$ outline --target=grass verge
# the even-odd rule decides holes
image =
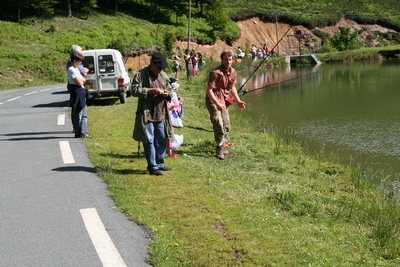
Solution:
[[[309,157],[288,136],[280,137],[271,129],[267,129],[261,120],[257,125],[250,125],[234,104],[230,109],[233,127],[230,141],[234,144],[229,157],[222,161],[216,159],[212,131],[204,101],[207,69],[202,69],[191,83],[181,79],[179,93],[185,100],[184,128],[176,129],[176,134],[184,134],[184,143],[179,149],[180,156],[174,159],[166,158],[166,165],[174,169],[161,176],[150,176],[146,171],[146,159],[138,154],[138,143],[131,138],[137,100],[130,97],[124,106],[117,103],[110,105],[100,101],[89,107],[89,121],[90,133],[94,138],[85,140],[91,160],[97,168],[98,173],[106,182],[117,205],[131,220],[148,226],[154,233],[154,238],[149,248],[150,256],[149,262],[155,266],[360,266],[400,266],[400,211],[396,198],[374,182],[381,179],[378,174],[361,168],[355,169],[328,162],[322,157]]]

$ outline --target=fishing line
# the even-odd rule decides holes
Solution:
[[[248,78],[241,86],[237,92],[239,93],[250,79],[258,69],[270,55],[283,39],[297,22],[302,16],[303,14],[307,12],[307,11],[313,3],[316,0],[312,0],[306,9],[304,10],[303,11],[292,24],[289,28],[270,51],[267,55],[267,56],[263,58],[263,59],[253,72],[252,72]]]
[[[308,76],[318,73],[319,72],[310,72],[310,73],[302,75],[288,79],[281,81],[279,81],[275,83],[266,85],[266,86],[259,87],[249,91],[250,90],[244,89],[243,92],[239,95],[245,95],[245,94],[260,90],[266,89],[266,88],[281,84],[286,82],[291,81]]]

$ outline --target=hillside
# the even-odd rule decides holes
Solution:
[[[241,30],[241,37],[231,46],[220,40],[213,45],[202,45],[192,42],[190,44],[190,48],[203,54],[207,58],[212,58],[218,61],[220,53],[225,49],[231,49],[235,50],[239,45],[242,49],[246,49],[246,44],[254,44],[258,47],[260,47],[265,43],[270,48],[275,47],[278,32],[278,41],[285,35],[292,35],[298,30],[305,34],[312,34],[312,31],[300,25],[296,25],[291,28],[289,24],[281,23],[276,24],[271,22],[264,22],[256,17],[238,22],[237,23]],[[365,25],[361,25],[350,19],[343,18],[334,26],[330,26],[316,29],[327,33],[332,36],[338,29],[340,27],[350,26],[354,29],[363,31],[360,37],[365,39],[377,31],[383,33],[396,31],[375,24]],[[149,55],[142,55],[139,57],[133,57],[128,59],[127,66],[137,70],[141,67],[146,66],[149,62]],[[288,38],[286,36],[279,44],[279,48],[280,54],[286,55],[284,45],[288,44]],[[176,47],[179,47],[183,52],[187,47],[188,43],[180,41],[176,43]],[[290,37],[290,45],[296,47],[298,44],[296,39]]]

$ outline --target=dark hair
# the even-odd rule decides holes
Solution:
[[[82,54],[75,52],[71,55],[71,61],[81,61],[85,58],[84,57]]]

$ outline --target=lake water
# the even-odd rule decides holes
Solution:
[[[322,64],[318,66],[293,66],[285,70],[274,70],[261,67],[254,75],[249,78],[250,73],[239,73],[239,83],[243,84],[246,79],[248,80],[243,88],[250,91],[241,97],[247,104],[247,112],[250,119],[256,122],[261,120],[265,121],[267,127],[272,126],[279,129],[285,129],[293,133],[296,139],[308,149],[319,154],[322,150],[325,155],[336,154],[341,162],[346,164],[351,162],[371,167],[379,171],[384,171],[392,181],[400,180],[400,61],[396,60],[378,62],[369,62],[346,64]]]

